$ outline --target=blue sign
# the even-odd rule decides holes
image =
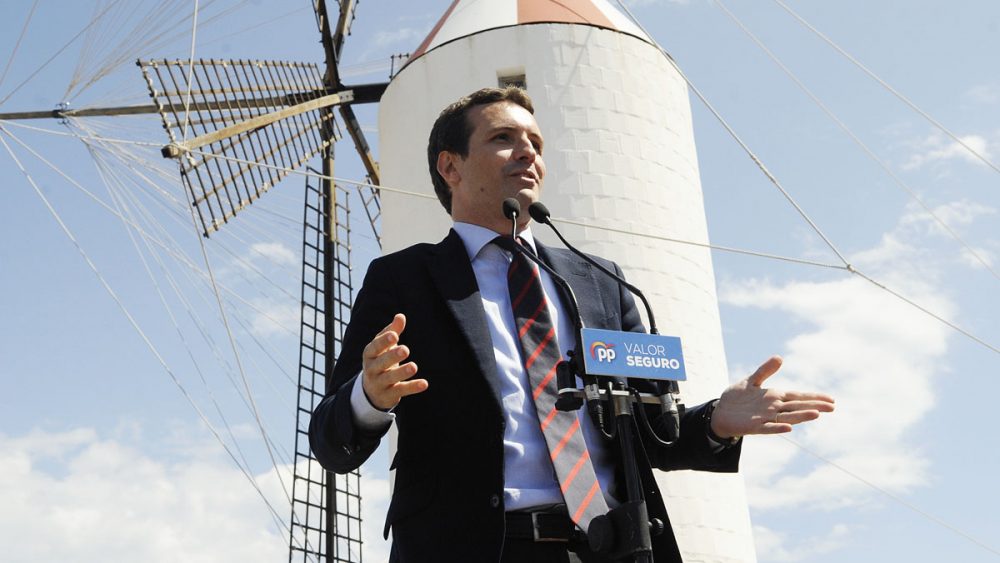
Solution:
[[[686,381],[686,375],[680,337],[585,328],[582,331],[585,370],[587,374],[631,377],[645,379]]]

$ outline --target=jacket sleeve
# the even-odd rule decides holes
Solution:
[[[639,419],[639,430],[646,453],[652,466],[662,470],[673,470],[686,469],[719,472],[737,472],[741,452],[742,440],[735,445],[722,447],[713,444],[708,437],[708,403],[684,409],[680,422],[680,436],[675,442],[668,446],[663,445],[649,435]],[[632,294],[623,286],[619,285],[619,297],[621,310],[622,330],[633,332],[646,332]],[[645,405],[646,414],[656,434],[661,437],[667,434],[664,430],[665,423],[657,405]],[[617,264],[613,264],[615,272],[620,276],[625,277]],[[643,384],[636,381],[636,385],[642,390]]]
[[[397,311],[397,293],[394,289],[394,276],[383,259],[377,259],[371,263],[352,310],[350,320],[332,373],[327,375],[325,396],[313,412],[309,428],[310,445],[315,456],[324,468],[339,473],[346,473],[359,467],[377,448],[389,425],[374,431],[365,431],[355,424],[349,398],[354,386],[361,385],[362,353],[366,345],[390,322]]]

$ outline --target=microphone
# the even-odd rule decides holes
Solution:
[[[537,222],[549,226],[567,248],[604,273],[616,280],[634,294],[638,296],[643,303],[649,319],[651,334],[659,334],[651,307],[647,299],[639,289],[620,276],[605,267],[569,243],[550,220],[551,213],[544,204],[536,201],[529,206],[529,215]]]
[[[529,206],[529,214],[534,221],[548,226],[569,250],[579,256],[605,274],[616,280],[620,284],[639,297],[645,307],[650,324],[650,334],[659,334],[651,307],[643,292],[617,274],[602,265],[569,243],[551,221],[551,213],[544,204],[536,201]],[[675,381],[663,382],[658,380],[655,384],[660,398],[660,409],[662,414],[668,417],[666,424],[667,442],[673,442],[679,437],[680,427],[680,414],[677,401],[674,395],[679,393],[679,387]]]
[[[502,211],[505,217],[512,221],[512,228],[511,237],[516,240],[517,220],[521,213],[521,206],[517,199],[513,198],[506,198],[502,203]]]

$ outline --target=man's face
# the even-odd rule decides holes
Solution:
[[[502,201],[513,196],[520,202],[523,211],[518,223],[522,228],[528,221],[527,206],[539,199],[545,170],[542,154],[543,138],[534,117],[525,108],[510,102],[499,102],[491,104],[475,106],[469,110],[466,117],[473,128],[469,141],[468,155],[464,158],[454,153],[442,152],[438,161],[438,169],[452,189],[452,218],[456,221],[468,222],[489,228],[499,233],[510,233],[510,221],[502,215]]]

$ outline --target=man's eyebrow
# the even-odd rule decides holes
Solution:
[[[497,125],[489,127],[484,134],[486,139],[493,139],[496,135],[521,130],[521,127],[517,124],[509,124],[505,125]],[[545,146],[544,138],[540,131],[528,130],[527,134],[530,141],[538,146],[539,150]]]
[[[491,134],[499,132],[508,131],[519,130],[522,128],[518,125],[515,124],[511,125],[498,125],[490,127],[487,131]],[[528,130],[528,136],[536,137],[541,140],[543,136],[540,131],[536,132],[537,131]]]

